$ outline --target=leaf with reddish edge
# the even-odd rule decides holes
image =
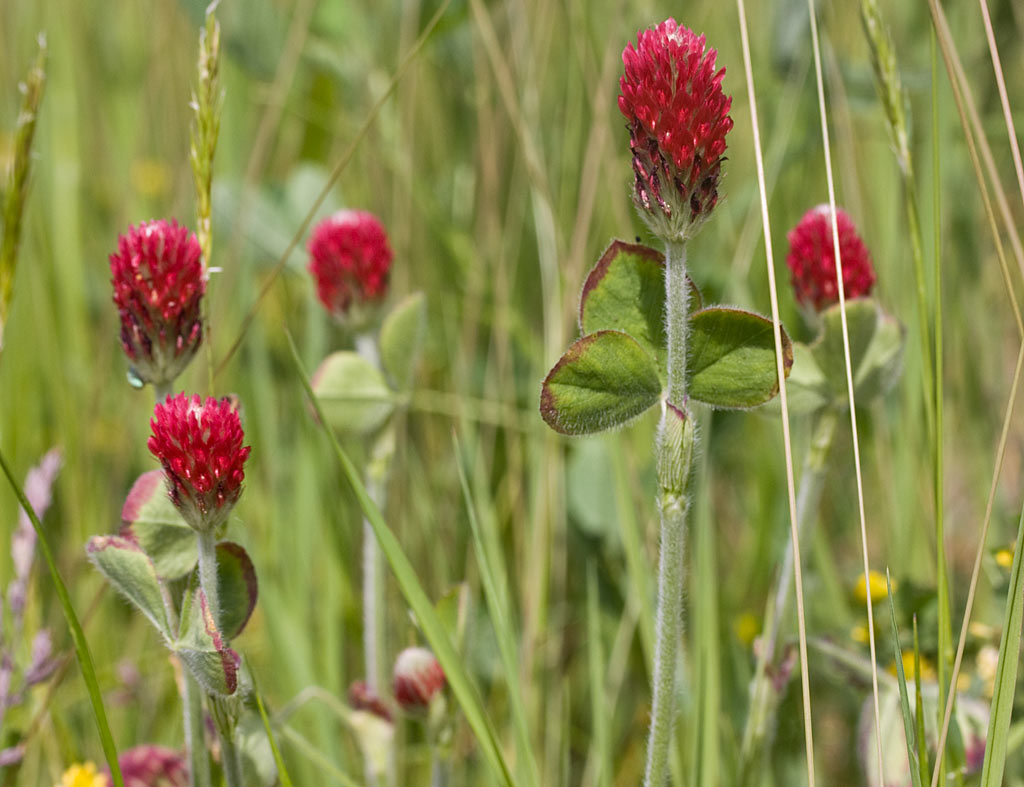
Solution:
[[[641,414],[658,401],[662,391],[656,360],[634,339],[622,331],[604,330],[582,337],[570,347],[552,369],[542,384],[539,410],[546,423],[558,433],[574,435],[590,434],[624,424]]]
[[[580,298],[579,323],[582,333],[590,334],[603,329],[617,330],[629,334],[664,367],[666,359],[664,254],[651,247],[614,240],[605,251],[586,279]],[[687,277],[690,294],[690,310],[699,310],[702,306],[701,294],[695,284]]]
[[[716,306],[697,311],[690,316],[687,361],[689,381],[688,395],[693,399],[716,408],[745,409],[761,405],[774,397],[779,389],[772,322],[766,317],[742,310]],[[793,348],[788,336],[782,329],[784,371],[787,377],[793,363]]]
[[[122,508],[122,524],[120,535],[136,542],[153,562],[157,575],[166,579],[174,579],[183,576],[193,569],[197,561],[197,552],[195,531],[187,525],[168,496],[162,470],[153,470],[141,475],[133,485]]]
[[[237,690],[240,656],[228,646],[226,639],[217,627],[202,590],[194,587],[192,580],[186,594],[181,615],[182,629],[177,640],[172,643],[172,648],[206,691],[222,695],[231,695]]]
[[[231,542],[221,542],[216,545],[217,563],[217,583],[220,607],[218,615],[221,630],[227,639],[234,639],[242,632],[250,618],[257,602],[258,590],[257,576],[252,562],[242,545]]]
[[[168,640],[173,637],[167,615],[165,594],[151,560],[134,541],[118,536],[95,536],[88,541],[86,549],[89,559],[118,591],[141,611]]]

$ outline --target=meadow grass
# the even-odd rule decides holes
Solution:
[[[373,210],[387,225],[395,252],[393,293],[427,293],[428,343],[399,435],[384,517],[433,602],[462,587],[467,630],[459,653],[518,785],[632,785],[641,780],[648,718],[657,537],[651,415],[626,430],[570,442],[549,431],[536,412],[540,380],[577,333],[576,304],[584,275],[612,238],[650,238],[631,206],[628,134],[616,104],[621,50],[637,31],[672,14],[717,47],[734,116],[720,206],[689,250],[690,272],[711,299],[769,312],[756,168],[737,14],[731,4],[453,0],[384,101],[380,101],[440,3],[225,3],[221,6],[224,108],[213,178],[214,274],[209,288],[210,344],[215,365],[241,340],[208,392],[240,394],[252,457],[230,528],[251,554],[261,582],[256,616],[236,645],[253,668],[291,780],[300,785],[363,783],[361,756],[350,730],[331,703],[313,700],[279,713],[311,686],[340,699],[362,672],[360,569],[362,511],[311,412],[286,339],[290,331],[306,370],[346,340],[316,304],[301,243],[282,258],[335,167],[345,164],[314,218],[341,206]],[[50,62],[12,305],[0,361],[0,448],[19,478],[54,444],[66,456],[44,529],[89,641],[117,748],[153,741],[178,746],[183,732],[173,674],[162,644],[84,559],[87,536],[115,531],[123,498],[137,475],[156,466],[145,448],[154,396],[127,386],[106,258],[129,223],[167,216],[193,226],[196,207],[187,151],[202,3],[0,3],[0,160],[6,161],[18,103],[15,86],[33,60],[37,32],[47,31]],[[974,659],[984,643],[998,647],[1010,574],[989,553],[1014,541],[1021,502],[1022,415],[1009,417],[1000,476],[992,477],[1020,341],[1014,314],[1023,272],[1012,255],[1003,274],[941,54],[934,121],[930,10],[924,2],[881,4],[905,87],[925,266],[916,274],[903,191],[856,3],[819,7],[823,76],[838,203],[852,214],[875,259],[880,300],[908,329],[904,371],[897,390],[857,415],[870,567],[892,572],[905,647],[917,612],[922,651],[947,682],[991,487],[991,521],[971,621],[963,663],[970,693],[989,703]],[[703,413],[690,525],[684,675],[672,768],[675,784],[733,784],[754,667],[751,645],[790,532],[785,465],[778,413]],[[802,547],[817,782],[837,786],[867,783],[858,756],[858,720],[872,689],[867,645],[850,635],[866,618],[851,590],[863,567],[849,423],[840,419],[817,523]],[[787,285],[785,233],[807,209],[828,199],[806,4],[780,0],[747,8],[782,321],[794,339],[811,340]],[[5,731],[32,730],[18,784],[50,786],[71,762],[103,758],[85,683],[74,663],[5,720]],[[972,4],[952,4],[946,11],[1012,216],[1022,208],[980,11]],[[802,705],[796,675],[780,705],[776,734],[759,785],[806,783]],[[991,7],[1011,110],[1019,111],[1024,14],[1006,2]],[[472,728],[460,714],[452,746],[452,784],[499,784]],[[60,654],[72,652],[54,586],[37,560],[27,630],[50,625]],[[396,582],[387,574],[385,647],[392,657],[405,645],[423,642]],[[404,784],[426,783],[430,761],[417,726],[404,724],[399,736]],[[951,630],[938,659],[936,510],[942,510]],[[894,693],[888,609],[875,607],[882,690]],[[1023,729],[1011,723],[1003,784],[1024,786]],[[7,544],[18,517],[14,494],[0,484],[0,544]],[[205,394],[209,386],[205,349],[177,384]],[[797,469],[811,439],[807,418],[792,418]],[[941,327],[941,395],[928,354]],[[782,626],[783,642],[797,642],[793,613]],[[12,560],[1,549],[0,587],[6,587]],[[263,287],[267,291],[243,336],[240,332]]]

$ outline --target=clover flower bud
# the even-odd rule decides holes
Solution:
[[[630,42],[623,52],[624,74],[620,79],[619,109],[628,120],[635,178],[634,202],[651,231],[664,241],[680,242],[692,237],[716,205],[727,132],[734,126],[729,111],[733,100],[721,90],[725,68],[715,71],[716,50],[706,47],[705,38],[669,19],[656,27],[638,32],[636,47]]]
[[[189,363],[201,343],[203,330],[200,305],[206,286],[201,259],[201,249],[196,236],[174,221],[159,220],[142,223],[118,238],[118,249],[110,258],[114,302],[119,310],[122,346],[131,363],[134,375],[142,382],[161,386],[172,382]]]
[[[405,712],[416,712],[427,709],[433,700],[445,686],[446,680],[443,670],[433,653],[428,649],[420,647],[411,647],[402,651],[396,659],[393,675],[393,690],[396,700]]]
[[[315,280],[318,297],[326,310],[340,322],[357,324],[365,320],[366,307],[371,307],[383,299],[387,292],[390,267],[393,256],[384,227],[374,215],[369,212],[342,210],[319,223],[313,231],[308,247],[310,258],[308,268]]]
[[[808,211],[788,234],[790,249],[786,261],[792,275],[792,283],[797,300],[803,306],[819,311],[839,301],[830,206],[824,203]],[[849,216],[841,209],[837,209],[836,214],[845,299],[851,299],[869,295],[875,281],[875,276],[870,255]]]
[[[244,476],[244,464],[251,450],[249,446],[243,446],[244,435],[237,409],[229,399],[207,398],[203,403],[198,395],[189,396],[182,393],[156,405],[151,425],[152,435],[148,441],[149,450],[161,462],[170,497],[188,524],[198,531],[206,532],[218,529],[224,522],[241,493]]]
[[[125,787],[188,787],[189,783],[188,766],[182,753],[165,747],[151,744],[143,744],[122,752],[118,759]],[[109,779],[109,770],[105,773]]]

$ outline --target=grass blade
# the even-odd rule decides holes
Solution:
[[[611,750],[607,701],[605,695],[604,669],[601,638],[599,594],[596,565],[592,557],[587,564],[587,635],[588,667],[593,728],[593,745],[597,751],[597,775],[593,783],[599,787],[605,787],[611,783],[612,770],[610,760]]]
[[[457,436],[453,433],[453,449],[456,455],[459,477],[470,522],[473,540],[489,610],[491,615],[503,668],[508,683],[509,701],[516,735],[518,770],[527,784],[535,785],[539,784],[537,764],[531,744],[523,700],[524,694],[519,678],[520,665],[517,656],[517,640],[510,612],[507,589],[508,583],[504,575],[498,544],[492,527],[482,528],[475,509]]]
[[[38,517],[11,471],[1,451],[0,466],[20,504],[28,516],[36,532],[39,547],[49,570],[64,614],[69,626],[76,655],[78,659],[94,713],[103,750],[116,787],[124,787],[117,756],[117,750],[112,737],[89,648],[66,587],[59,573]]]
[[[1024,617],[1024,578],[1021,556],[1024,551],[1024,509],[1022,509],[1007,596],[1007,606],[1000,646],[982,773],[981,787],[997,787],[1001,784],[1008,748],[1007,743],[1013,707],[1021,642],[1022,621]]]
[[[293,785],[276,742],[269,719],[267,715],[251,664],[248,664],[248,672],[253,685],[253,693],[261,720],[273,755],[281,787],[293,787]]]
[[[894,652],[904,726],[905,740],[913,787],[922,787],[922,780],[918,752],[916,748],[917,737],[915,732],[914,719],[910,707],[896,617],[891,581],[888,568],[886,572],[887,590],[887,596],[889,605]],[[915,661],[915,682],[920,685],[920,671]]]
[[[355,496],[374,531],[382,551],[391,567],[402,593],[416,617],[426,638],[442,666],[449,684],[481,746],[486,762],[499,780],[510,787],[515,784],[509,767],[503,756],[494,728],[485,714],[479,694],[452,643],[444,626],[417,577],[414,568],[362,483],[359,472],[330,429],[326,428],[326,420],[312,387],[291,334],[286,329],[285,333],[298,375]]]

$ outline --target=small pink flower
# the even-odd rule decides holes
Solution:
[[[146,744],[126,750],[119,755],[118,761],[126,787],[189,787],[189,775],[186,760],[182,753],[162,746]],[[106,775],[110,778],[108,769]]]
[[[156,405],[151,425],[152,435],[148,441],[149,450],[161,462],[171,498],[187,523],[196,530],[207,531],[218,528],[225,520],[241,494],[245,462],[251,450],[249,446],[242,447],[244,436],[236,406],[231,400],[209,397],[203,403],[198,395],[189,396],[182,393]]]
[[[619,109],[629,122],[635,184],[634,201],[652,232],[665,240],[681,241],[690,237],[715,207],[727,134],[734,124],[729,114],[732,99],[721,90],[725,68],[715,71],[716,50],[705,45],[705,38],[669,19],[654,28],[639,32],[635,49],[631,42],[623,52],[624,74],[620,79]]]
[[[790,247],[786,260],[791,272],[794,291],[798,302],[819,311],[839,300],[830,207],[825,203],[808,211],[788,236]],[[876,279],[870,255],[849,216],[838,208],[836,214],[845,299],[851,299],[869,295]]]
[[[348,690],[348,701],[353,710],[366,711],[388,722],[392,722],[392,713],[387,705],[368,685],[365,681],[357,680],[352,683]]]
[[[163,385],[173,381],[189,363],[201,343],[203,330],[200,307],[205,288],[200,247],[196,236],[174,221],[159,220],[142,223],[118,238],[118,249],[110,258],[114,300],[120,315],[122,345],[138,377],[144,382]]]
[[[411,647],[402,651],[396,659],[393,674],[393,689],[395,697],[402,709],[408,712],[416,712],[427,708],[433,700],[445,686],[446,680],[442,667],[430,650],[420,647]]]
[[[353,308],[378,302],[386,296],[390,267],[393,256],[384,227],[374,215],[368,212],[347,210],[338,212],[316,225],[309,242],[310,261],[308,268],[315,280],[319,299],[327,310],[338,320],[347,320]]]

